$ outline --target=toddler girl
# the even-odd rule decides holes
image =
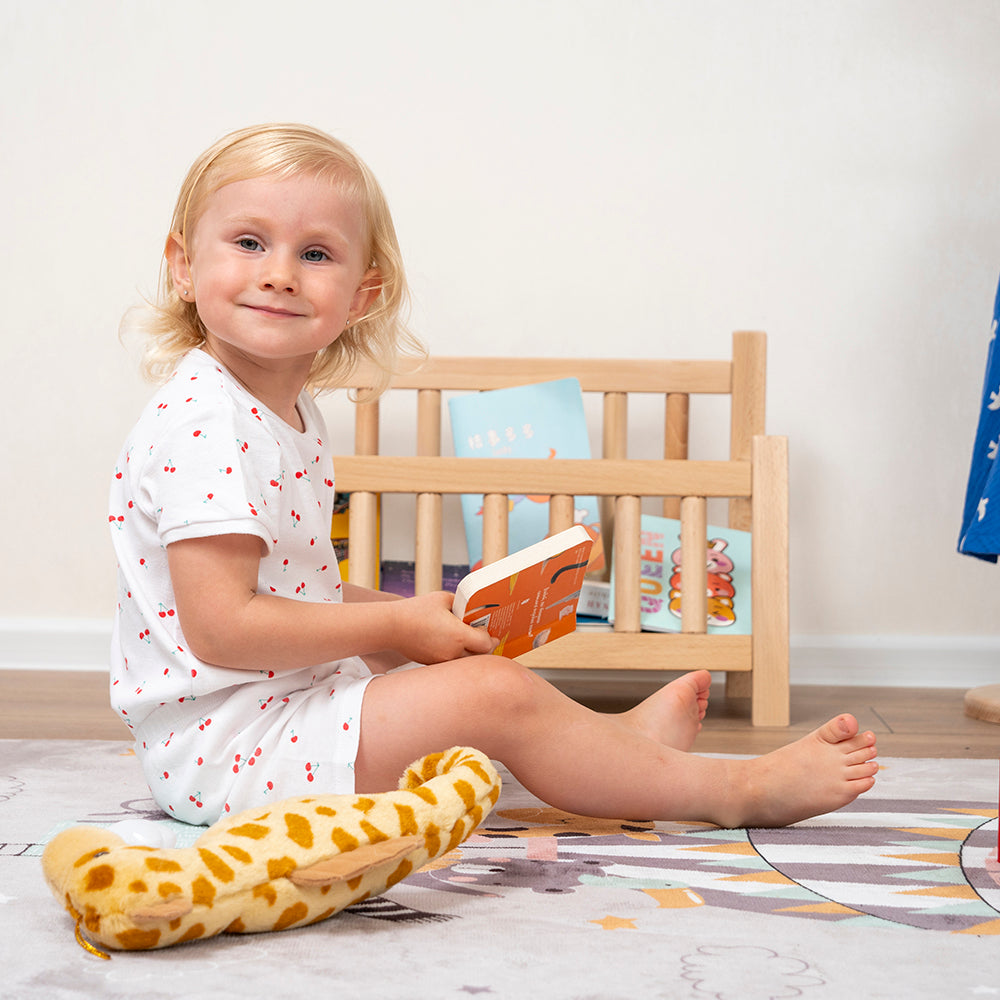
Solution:
[[[308,793],[378,792],[394,788],[399,774],[418,756],[458,744],[474,746],[503,763],[535,794],[563,810],[599,816],[705,820],[727,826],[783,824],[839,807],[873,786],[875,738],[845,714],[783,749],[752,761],[708,759],[689,754],[707,707],[711,675],[702,670],[680,677],[623,715],[601,715],[579,705],[515,661],[489,655],[494,640],[451,615],[452,594],[441,592],[403,599],[342,583],[329,537],[334,481],[329,435],[309,390],[334,387],[363,358],[376,362],[388,384],[398,352],[414,347],[400,320],[407,293],[397,240],[383,193],[366,165],[344,144],[310,127],[278,125],[243,129],[220,140],[194,163],[181,189],[165,248],[165,266],[146,367],[164,380],[123,447],[112,481],[110,519],[120,580],[111,674],[112,702],[132,731],[152,796],[170,815],[191,823],[214,823],[222,814]]]

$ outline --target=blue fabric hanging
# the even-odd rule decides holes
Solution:
[[[1000,318],[1000,287],[998,287],[983,387],[979,421],[974,444],[958,549],[960,552],[996,563],[1000,552],[1000,464],[996,461],[1000,446],[1000,352],[997,347],[997,331]]]

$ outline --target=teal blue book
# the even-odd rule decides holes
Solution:
[[[736,529],[708,526],[706,550],[707,582],[707,633],[751,635],[751,533]],[[680,549],[680,520],[642,514],[640,526],[640,626],[645,631],[681,632],[680,588],[683,570]],[[615,567],[612,563],[608,620],[613,623],[615,619],[614,596]]]
[[[448,401],[455,455],[459,457],[547,459],[590,459],[591,453],[581,388],[578,379],[570,378],[534,384],[455,396]],[[549,496],[510,495],[509,500],[508,551],[515,552],[548,536]],[[482,519],[483,495],[462,495],[461,500],[470,567],[475,570],[482,562]],[[604,562],[600,536],[599,506],[596,497],[575,497],[575,523],[583,525],[595,542],[588,571],[600,570]]]

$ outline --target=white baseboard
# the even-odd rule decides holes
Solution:
[[[836,684],[852,686],[909,686],[923,688],[946,687],[971,688],[1000,682],[1000,636],[830,636],[800,635],[791,638],[791,670],[793,684]],[[0,619],[0,669],[106,671],[111,632],[111,620],[69,619]],[[604,683],[622,679],[612,671],[549,671],[548,677]],[[650,681],[655,678],[637,673],[630,676]]]
[[[90,671],[108,669],[112,625],[109,619],[0,619],[0,669],[57,670]]]

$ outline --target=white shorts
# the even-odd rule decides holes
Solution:
[[[268,681],[243,685],[156,710],[136,731],[136,749],[154,799],[169,816],[192,824],[211,825],[224,815],[287,798],[313,794],[354,794],[355,786],[354,766],[359,746],[362,703],[366,687],[373,677],[361,661],[346,660],[338,672],[305,689],[286,693],[281,686],[281,674]]]

